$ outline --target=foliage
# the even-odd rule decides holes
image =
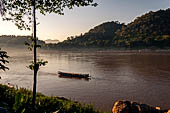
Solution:
[[[29,69],[34,70],[35,67],[36,67],[38,71],[40,67],[41,66],[45,66],[48,62],[49,61],[45,61],[42,59],[38,59],[37,65],[38,66],[34,66],[34,62],[32,61],[30,65],[28,67]]]
[[[1,0],[3,5],[2,9],[3,15],[3,20],[12,21],[13,21],[18,28],[22,30],[24,29],[26,30],[30,30],[32,19],[32,12],[33,0]],[[42,14],[45,15],[48,13],[55,13],[61,15],[62,15],[65,13],[63,12],[65,8],[71,9],[74,7],[87,6],[91,5],[92,6],[96,6],[97,4],[92,1],[94,0],[70,0],[72,1],[64,0],[37,0],[35,1],[36,6],[36,10]]]
[[[145,14],[140,17],[139,17],[125,27],[124,27],[116,32],[117,36],[118,37],[114,37],[115,43],[115,45],[129,47],[141,47],[141,46],[145,47],[149,47],[153,46],[158,47],[170,47],[170,18],[170,9],[166,9],[168,10],[161,10],[154,12],[150,11],[150,12]]]
[[[36,102],[36,108],[34,111],[31,106],[32,102],[32,92],[24,88],[17,89],[8,87],[9,86],[4,85],[0,85],[0,106],[5,107],[9,112],[10,113],[31,113],[52,113],[56,111],[58,111],[58,113],[102,113],[99,111],[94,109],[91,105],[87,105],[72,101],[64,98],[52,97],[48,97],[43,95],[39,93],[37,93]]]
[[[9,68],[5,66],[6,63],[10,63],[8,62],[10,61],[6,60],[9,56],[8,56],[6,51],[2,51],[0,48],[0,70],[6,71],[4,70],[8,69],[9,71]]]
[[[49,61],[45,61],[42,59],[38,59],[38,62],[37,60],[35,65],[34,61],[31,61],[31,64],[28,66],[26,67],[32,70],[34,70],[35,69],[38,73],[38,71],[40,67],[41,66],[45,66],[48,62]],[[30,40],[26,41],[25,42],[26,47],[27,46],[30,51],[32,51],[35,46],[34,40],[38,40],[39,39],[35,39],[31,36],[27,38]],[[39,48],[37,47],[41,48],[41,45],[37,44],[36,43],[36,48]]]

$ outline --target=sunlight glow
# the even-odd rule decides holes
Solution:
[[[72,10],[65,9],[65,15],[61,16],[53,14],[43,16],[39,14],[37,15],[39,19],[40,25],[38,25],[37,33],[39,38],[39,39],[43,40],[50,39],[57,39],[61,41],[65,40],[68,36],[72,36],[83,34],[92,28],[104,22],[111,21],[119,21],[122,23],[128,23],[135,19],[136,17],[141,15],[152,10],[167,9],[170,5],[169,0],[162,0],[164,1],[158,0],[129,0],[125,1],[115,0],[106,0],[108,1],[100,0],[96,0],[96,1],[99,5],[96,7],[91,7],[75,8]],[[4,22],[0,19],[0,35],[31,35],[31,31],[22,31],[18,30],[16,26],[11,22]]]

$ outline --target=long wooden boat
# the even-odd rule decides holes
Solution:
[[[58,71],[58,73],[60,76],[71,77],[84,78],[89,78],[91,76],[88,74],[84,74],[74,73],[70,73]]]

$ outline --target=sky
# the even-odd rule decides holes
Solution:
[[[71,10],[65,9],[64,12],[64,16],[53,14],[48,15],[44,16],[39,14],[40,13],[37,14],[38,22],[40,22],[37,29],[37,33],[38,37],[40,40],[53,39],[53,40],[57,39],[61,41],[62,41],[68,38],[66,37],[72,36],[79,35],[82,33],[88,32],[90,29],[96,26],[105,22],[112,21],[119,21],[119,22],[127,24],[134,20],[135,18],[144,14],[150,11],[156,11],[160,9],[165,9],[170,8],[170,0],[96,0],[94,1],[98,3],[98,7],[90,7],[92,6],[75,8]],[[32,31],[18,30],[14,23],[10,22],[5,22],[0,19],[0,35],[31,35]]]

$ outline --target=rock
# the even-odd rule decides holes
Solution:
[[[131,104],[129,101],[117,101],[114,106],[112,110],[113,113],[128,113],[132,110],[130,110],[131,106],[130,108]],[[136,107],[134,107],[134,108],[136,112]]]
[[[168,110],[167,113],[170,113],[170,110]]]
[[[113,107],[112,112],[115,113],[168,113],[164,111],[167,111],[165,110],[161,110],[160,107],[154,107],[144,104],[140,104],[135,102],[129,101],[116,101]]]
[[[161,108],[160,107],[156,107],[157,110],[161,110]]]
[[[8,113],[8,112],[5,108],[1,107],[0,108],[0,113]]]

